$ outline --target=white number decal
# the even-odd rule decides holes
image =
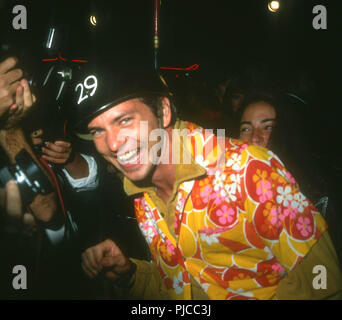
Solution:
[[[80,83],[76,86],[75,90],[76,92],[79,87],[81,88],[80,93],[79,99],[78,100],[78,104],[82,103],[81,102],[89,97],[88,94],[83,95],[84,89],[84,88],[88,90],[93,90],[90,92],[90,96],[93,96],[97,88],[97,79],[95,76],[91,75],[84,80],[83,84],[81,83]]]

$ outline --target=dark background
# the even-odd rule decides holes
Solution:
[[[339,122],[335,115],[340,109],[339,104],[341,58],[340,39],[341,25],[339,1],[283,0],[279,12],[271,13],[267,8],[267,0],[226,1],[164,0],[161,2],[159,66],[186,67],[197,63],[200,67],[191,74],[219,81],[226,73],[248,64],[263,63],[276,75],[276,81],[282,81],[305,70],[315,82],[315,92],[322,105],[322,123],[319,129],[324,136],[329,129],[329,136],[335,138],[339,133]],[[153,65],[153,0],[127,1],[64,1],[48,1],[32,0],[19,2],[26,6],[28,17],[28,30],[14,30],[12,26],[13,15],[12,10],[17,1],[7,0],[0,0],[0,19],[1,44],[8,43],[13,47],[21,47],[20,54],[25,54],[28,60],[55,57],[58,50],[65,59],[89,59],[99,53],[107,52],[126,60],[141,59]],[[318,4],[325,5],[328,13],[328,30],[315,30],[312,26],[312,21],[315,16],[312,12],[313,7]],[[58,49],[48,51],[43,49],[51,25],[56,26],[60,40]],[[90,13],[96,15],[98,24],[95,28],[89,22]],[[176,74],[169,72],[169,78]]]

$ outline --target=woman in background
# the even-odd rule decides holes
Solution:
[[[335,172],[331,171],[330,166],[317,154],[317,150],[322,150],[322,146],[318,146],[316,135],[318,126],[310,107],[301,99],[288,95],[275,95],[260,92],[248,94],[238,114],[239,124],[239,132],[235,134],[242,140],[270,149],[283,161],[300,186],[304,193],[317,207],[328,222],[331,236],[341,261],[342,240],[339,230],[341,230],[341,220],[336,207],[338,193],[336,184],[338,179]]]

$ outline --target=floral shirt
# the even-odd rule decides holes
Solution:
[[[301,192],[296,182],[275,154],[265,148],[249,145],[241,141],[225,138],[224,148],[217,140],[216,135],[204,136],[204,130],[190,123],[186,123],[191,133],[186,137],[185,144],[195,163],[177,166],[200,166],[206,174],[180,183],[176,190],[176,203],[172,225],[168,222],[152,200],[149,192],[145,191],[142,196],[135,199],[135,211],[140,228],[148,243],[153,261],[157,267],[170,299],[192,299],[191,278],[195,280],[210,299],[274,299],[279,281],[300,262],[321,235],[327,228],[325,221],[313,205]]]

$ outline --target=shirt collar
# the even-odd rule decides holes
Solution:
[[[175,164],[175,183],[177,186],[186,181],[193,180],[197,178],[202,177],[206,175],[206,169],[201,166],[195,162],[192,156],[191,159],[190,164],[185,164],[181,163],[179,164]],[[128,196],[130,196],[145,192],[148,192],[155,189],[152,185],[141,186],[137,186],[134,182],[125,177],[123,179],[123,186],[125,191]],[[188,127],[187,123],[178,119],[175,124],[174,128],[182,130]]]

